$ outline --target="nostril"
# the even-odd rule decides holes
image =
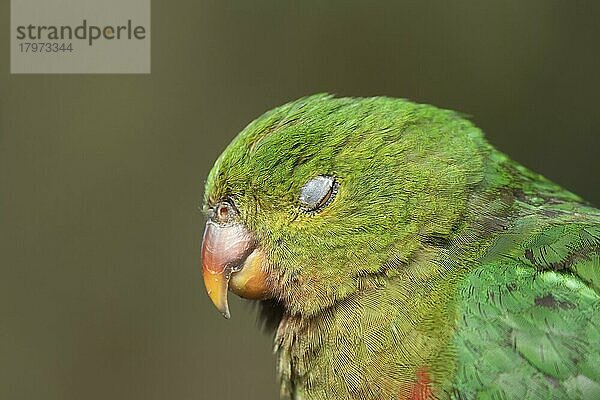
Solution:
[[[226,221],[229,217],[229,209],[228,205],[224,204],[222,204],[218,206],[217,211],[217,215],[218,219],[222,221]]]
[[[212,207],[211,215],[213,220],[221,224],[226,224],[232,222],[237,218],[239,214],[231,199],[224,199]]]

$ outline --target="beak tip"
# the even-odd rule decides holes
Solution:
[[[205,268],[203,268],[203,276],[206,289],[209,298],[217,309],[226,319],[230,319],[230,315],[227,296],[229,279],[222,274],[216,274],[212,273]]]

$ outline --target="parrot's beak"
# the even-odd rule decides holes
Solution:
[[[265,270],[266,258],[253,236],[243,224],[237,223],[222,225],[210,220],[206,224],[202,246],[202,255],[203,277],[208,294],[213,303],[226,319],[230,317],[227,296],[228,289],[242,297],[252,299],[263,299],[268,297],[267,274]]]

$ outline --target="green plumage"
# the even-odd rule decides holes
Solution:
[[[515,163],[487,143],[479,129],[455,113],[402,100],[385,98],[354,99],[317,95],[284,105],[263,115],[244,129],[219,158],[207,181],[205,201],[209,207],[226,197],[235,202],[241,217],[268,254],[273,300],[263,302],[265,311],[276,323],[275,339],[282,397],[300,399],[600,399],[600,212],[557,185]],[[302,186],[317,175],[334,176],[340,187],[332,202],[317,213],[303,213],[298,201]]]

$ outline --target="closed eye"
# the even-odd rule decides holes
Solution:
[[[299,199],[301,210],[307,213],[315,213],[320,211],[332,202],[338,190],[338,184],[334,177],[321,175],[312,179],[305,183],[301,190]]]

